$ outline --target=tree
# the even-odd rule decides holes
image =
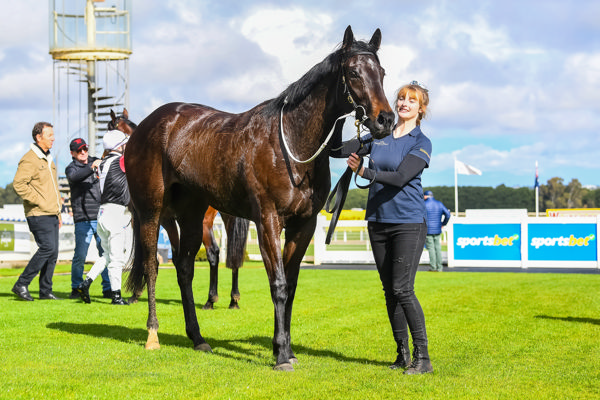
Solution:
[[[563,183],[563,178],[557,177],[553,177],[547,181],[547,185],[540,185],[540,196],[542,199],[543,209],[562,208],[566,208],[566,205],[564,201],[564,196],[566,189]]]
[[[343,209],[349,210],[350,209],[357,208],[362,209],[366,209],[366,207],[368,196],[368,190],[358,189],[353,189],[348,192],[345,203]]]
[[[583,191],[581,183],[576,179],[572,179],[570,183],[568,184],[566,192],[567,196],[566,200],[567,204],[567,208],[582,208],[582,197]]]
[[[13,185],[12,183],[11,183],[7,185],[5,189],[0,188],[0,207],[2,207],[6,204],[20,204],[22,203],[22,199],[18,196],[14,190]]]

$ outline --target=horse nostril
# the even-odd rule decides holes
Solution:
[[[392,126],[394,121],[394,117],[393,114],[383,112],[381,113],[380,113],[377,119],[377,123],[385,128],[388,128]]]

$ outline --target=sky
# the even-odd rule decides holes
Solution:
[[[423,186],[454,186],[454,158],[482,170],[482,176],[458,175],[458,186],[488,186],[533,187],[537,160],[541,185],[553,177],[563,177],[565,184],[576,178],[585,186],[600,186],[600,3],[596,0],[561,1],[549,0],[438,0],[422,1],[388,0],[274,1],[252,0],[137,0],[132,3],[132,53],[129,62],[129,118],[137,123],[160,105],[173,101],[201,103],[229,112],[241,112],[274,97],[339,46],[349,24],[357,39],[369,40],[378,27],[383,34],[379,56],[386,73],[383,85],[391,105],[398,87],[416,79],[430,90],[430,107],[421,128],[432,141],[433,151],[430,166],[422,175]],[[53,62],[49,52],[49,1],[37,0],[5,1],[0,18],[0,187],[12,182],[19,160],[31,144],[31,130],[36,121],[53,121]],[[60,175],[71,160],[67,148],[72,132],[56,131],[57,141],[53,149]],[[332,161],[333,181],[345,170],[344,159]],[[345,129],[345,139],[353,136],[353,129]]]

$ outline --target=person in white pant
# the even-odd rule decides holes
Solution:
[[[104,149],[110,151],[98,168],[99,172],[101,192],[101,204],[98,215],[98,232],[104,252],[102,257],[98,259],[86,276],[85,280],[77,288],[81,295],[81,299],[86,303],[90,303],[89,287],[97,276],[107,267],[112,291],[112,304],[121,305],[129,304],[121,297],[121,283],[122,269],[129,260],[132,246],[132,238],[131,215],[127,207],[130,200],[123,159],[123,154],[128,136],[120,131],[114,130],[106,133],[103,139]]]

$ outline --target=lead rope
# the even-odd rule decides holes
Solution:
[[[290,158],[296,162],[303,164],[311,162],[325,149],[334,132],[338,121],[351,116],[355,116],[355,125],[357,129],[357,137],[360,143],[359,151],[363,146],[363,142],[360,137],[361,129],[368,118],[364,107],[356,104],[345,81],[345,76],[342,75],[342,81],[344,85],[344,93],[347,93],[347,100],[353,107],[354,110],[337,118],[332,127],[324,142],[312,156],[305,160],[301,160],[294,156],[289,147],[285,137],[285,131],[283,121],[283,111],[288,102],[287,95],[280,110],[280,121],[281,137],[286,151]],[[348,167],[328,197],[325,206],[326,211],[333,214],[327,234],[325,243],[329,244],[347,195],[348,190],[353,171]],[[356,173],[355,178],[355,185],[360,188],[368,188],[375,180],[376,176],[366,185],[359,185],[356,181]],[[334,196],[336,200],[333,209],[330,210],[329,206]],[[362,108],[362,117],[357,119],[357,110]]]
[[[300,160],[294,156],[289,147],[285,138],[284,128],[283,123],[283,111],[285,106],[288,102],[287,96],[281,108],[280,117],[281,135],[284,146],[289,157],[296,162],[303,164],[311,162],[320,154],[327,145],[333,134],[337,123],[340,119],[344,119],[350,116],[355,116],[355,111],[345,114],[341,116],[336,119],[331,130],[323,143],[315,153],[309,158],[305,160]]]
[[[347,167],[345,171],[338,181],[326,200],[325,207],[326,212],[331,213],[332,215],[326,237],[325,244],[330,244],[332,236],[340,216],[348,191],[353,172],[351,168]],[[362,165],[361,162],[354,176],[356,186],[362,189],[368,188],[375,182],[376,176],[376,172],[372,180],[366,185],[359,185],[356,180]],[[364,142],[361,140],[360,133],[360,125],[357,119],[357,138],[360,144],[357,152],[364,146]],[[332,208],[330,205],[335,197],[335,202]]]
[[[347,100],[354,108],[351,112],[341,116],[336,119],[328,135],[323,143],[315,153],[309,158],[305,160],[300,160],[294,156],[289,147],[285,138],[285,134],[283,122],[283,111],[288,102],[288,97],[285,98],[280,112],[280,119],[281,135],[284,146],[290,158],[296,162],[304,164],[312,161],[325,149],[335,130],[336,125],[339,120],[344,119],[350,116],[355,116],[355,125],[357,128],[358,135],[360,138],[360,128],[368,118],[366,115],[366,111],[364,107],[356,104],[352,97],[345,80],[345,78],[342,74],[342,81],[344,85],[344,93],[348,93]],[[362,109],[362,116],[360,120],[356,117],[358,108]]]

